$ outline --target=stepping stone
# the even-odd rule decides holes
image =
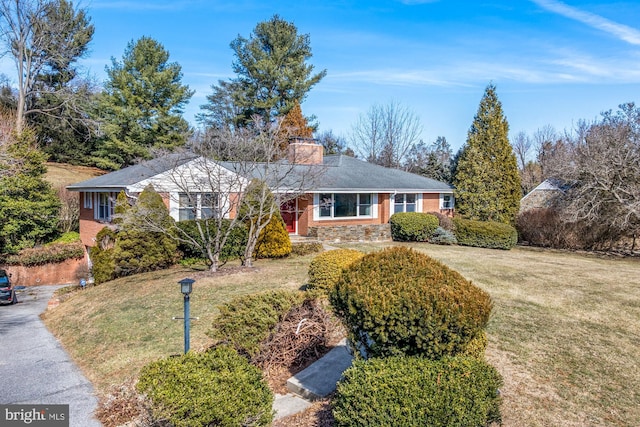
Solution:
[[[284,395],[276,394],[274,399],[273,408],[276,413],[274,419],[275,420],[289,416],[306,410],[312,403],[292,394],[288,394]]]
[[[343,339],[338,345],[321,358],[294,376],[288,379],[286,384],[288,390],[310,401],[320,400],[333,392],[344,371],[351,365],[353,358],[348,349],[346,343],[346,339]]]

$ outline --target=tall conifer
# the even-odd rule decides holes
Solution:
[[[495,86],[491,83],[486,89],[468,134],[467,141],[460,154],[454,179],[454,185],[456,189],[456,211],[462,216],[476,220],[512,223],[519,209],[519,202],[521,197],[520,178],[518,172],[516,158],[508,139],[508,123],[497,95]]]

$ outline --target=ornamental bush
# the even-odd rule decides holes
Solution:
[[[323,251],[323,247],[322,243],[318,242],[292,242],[292,254],[300,256],[303,256]]]
[[[310,264],[308,273],[309,279],[307,289],[318,289],[326,291],[335,286],[341,275],[343,270],[348,267],[354,262],[364,256],[362,252],[350,249],[337,249],[324,252],[315,257]]]
[[[437,217],[431,214],[414,212],[394,213],[389,220],[393,240],[400,241],[414,241],[425,242],[430,238],[439,225],[439,221]]]
[[[516,229],[511,225],[499,222],[491,221],[478,221],[459,218],[454,218],[455,234],[458,244],[468,246],[496,249],[510,249],[517,244],[518,235]]]
[[[301,304],[304,299],[304,294],[298,291],[282,290],[270,291],[239,297],[219,306],[219,315],[213,320],[213,328],[207,333],[210,337],[219,342],[225,342],[230,344],[241,354],[253,358],[259,351],[259,346],[262,341],[266,340],[274,327],[293,306]]]
[[[137,387],[138,391],[147,395],[151,402],[154,419],[168,420],[174,427],[237,426],[269,426],[273,416],[272,410],[273,396],[263,378],[261,371],[229,347],[221,346],[203,353],[190,352],[182,356],[169,358],[150,363],[142,369]]]
[[[284,222],[279,211],[276,210],[267,224],[261,231],[256,244],[255,255],[256,258],[281,258],[289,255],[292,250],[292,244]]]
[[[382,359],[358,360],[345,373],[337,388],[337,392],[333,404],[333,412],[336,427],[385,427],[390,426],[417,427],[428,426],[433,427],[488,426],[491,422],[501,422],[499,388],[503,382],[498,372],[484,361],[470,357],[456,356],[435,361],[417,357],[394,357]]]
[[[438,227],[430,238],[428,242],[435,244],[447,245],[456,244],[457,242],[455,235],[452,231],[445,229],[441,227]]]
[[[346,269],[334,288],[330,291],[329,298],[336,314],[344,320],[353,344],[366,356],[420,355],[432,359],[464,352],[470,342],[487,325],[492,307],[492,302],[488,294],[455,271],[426,255],[404,247],[395,247],[366,255]]]

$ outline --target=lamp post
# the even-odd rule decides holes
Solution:
[[[192,291],[192,286],[195,280],[190,278],[185,278],[178,282],[181,287],[181,291],[184,296],[184,351],[185,355],[189,350],[190,344],[190,294]]]

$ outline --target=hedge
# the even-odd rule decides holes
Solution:
[[[341,275],[343,270],[357,260],[364,256],[362,252],[350,249],[335,249],[320,254],[311,261],[308,272],[309,280],[307,286],[308,289],[317,289],[326,291],[335,286]]]
[[[4,262],[8,265],[20,265],[29,267],[51,263],[57,263],[62,262],[68,259],[78,259],[84,257],[84,245],[79,240],[71,243],[53,243],[40,247],[25,249],[21,250],[18,254],[7,256]]]
[[[461,218],[454,218],[455,234],[458,244],[468,246],[496,249],[510,249],[517,244],[518,235],[516,230],[513,226],[503,223],[491,221],[483,221],[469,220]]]
[[[273,396],[262,376],[262,372],[229,347],[221,346],[203,353],[190,352],[182,356],[169,358],[150,363],[142,369],[137,387],[138,391],[147,395],[151,402],[153,415],[156,420],[168,420],[174,427],[195,427],[216,426],[225,427],[248,426],[269,426],[273,417]]]
[[[230,260],[237,259],[244,255],[244,251],[247,241],[248,230],[244,223],[236,223],[234,227],[231,231],[219,255],[220,261],[224,262]],[[198,224],[202,227],[205,233],[215,237],[218,231],[217,221],[210,219],[208,220],[190,220],[177,222],[176,226],[184,233],[204,247],[206,246],[202,239],[198,230]],[[177,246],[185,258],[195,258],[208,259],[207,255],[196,247],[183,242]],[[223,228],[222,232],[225,233],[230,225],[230,220],[223,219],[221,223]]]
[[[400,241],[414,241],[425,242],[431,237],[439,225],[439,221],[437,217],[431,214],[414,212],[394,213],[389,220],[393,240]]]
[[[398,355],[420,355],[432,359],[465,352],[470,342],[480,334],[487,324],[492,308],[492,302],[489,294],[474,285],[457,272],[426,255],[404,247],[395,247],[366,255],[346,269],[328,296],[336,314],[344,320],[352,341],[365,357],[382,357]]]
[[[457,356],[434,361],[417,357],[394,357],[383,359],[358,360],[347,370],[337,387],[337,391],[333,404],[333,413],[336,427],[386,427],[390,426],[417,427],[465,427],[488,426],[491,422],[501,422],[499,388],[503,381],[495,368],[476,358]]]

